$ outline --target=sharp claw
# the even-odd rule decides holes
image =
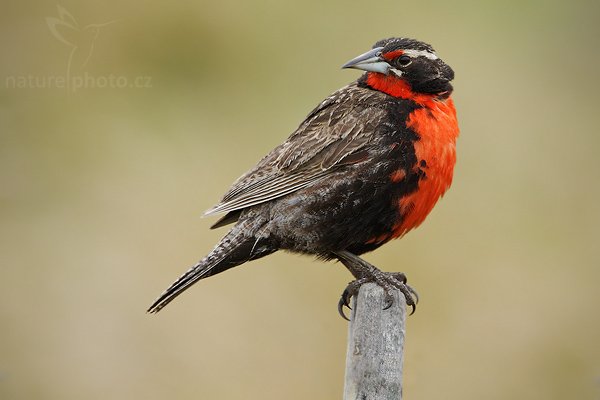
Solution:
[[[404,287],[406,291],[402,290],[405,295],[409,296],[413,299],[415,303],[418,303],[419,299],[419,297],[417,291],[410,286],[405,283],[407,282],[404,282]]]
[[[405,297],[407,305],[411,307],[413,309],[412,310],[409,315],[413,315],[416,310],[416,305],[418,302],[418,295],[414,289],[407,285],[403,285],[403,286],[399,288],[399,289]]]
[[[383,309],[386,310],[390,308],[393,305],[394,301],[394,297],[390,294],[386,292],[386,301]]]
[[[352,309],[352,308],[350,305],[350,300],[352,296],[348,290],[346,287],[342,295],[342,299],[344,304],[347,308]]]
[[[346,320],[349,321],[350,321],[345,314],[344,311],[343,307],[345,306],[349,308],[350,308],[344,298],[344,297],[345,292],[340,299],[340,300],[338,303],[338,311],[341,317]]]
[[[350,319],[345,315],[344,311],[344,307],[346,307],[351,310],[352,308],[349,303],[352,296],[349,291],[347,287],[343,292],[340,299],[338,303],[338,311],[339,313],[345,320],[350,321]]]
[[[338,312],[345,320],[350,321],[350,319],[345,315],[344,311],[344,307],[346,307],[351,310],[352,310],[350,303],[351,298],[357,293],[357,288],[362,284],[361,282],[353,281],[346,287],[342,294],[339,302],[338,303]]]
[[[414,314],[414,313],[416,310],[416,304],[411,304],[413,305],[410,305],[412,309],[409,315],[409,316]]]
[[[408,287],[414,299],[415,306],[417,303],[418,305],[419,300],[419,296],[417,292],[412,288],[409,285]]]

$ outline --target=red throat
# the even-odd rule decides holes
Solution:
[[[402,79],[392,74],[388,75],[380,74],[382,73],[369,72],[367,75],[367,84],[374,89],[381,91],[394,97],[398,97],[412,100],[421,105],[429,106],[431,102],[435,101],[436,95],[422,94],[413,92],[409,84]]]

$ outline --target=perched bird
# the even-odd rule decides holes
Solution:
[[[454,71],[438,57],[431,45],[409,38],[389,38],[377,42],[371,50],[351,60],[342,67],[366,71],[359,79],[333,93],[315,108],[285,142],[278,146],[235,182],[219,204],[207,211],[206,215],[225,213],[211,228],[236,223],[210,253],[176,280],[149,308],[148,312],[157,312],[197,281],[280,250],[311,255],[327,260],[338,259],[356,278],[345,290],[338,306],[341,314],[360,285],[372,280],[385,289],[388,301],[392,299],[390,291],[400,289],[413,311],[417,300],[416,292],[407,285],[405,274],[383,272],[359,257],[420,225],[451,184],[456,157],[455,144],[459,131],[454,104],[451,98]]]

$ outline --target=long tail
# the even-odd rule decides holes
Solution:
[[[231,231],[227,234],[207,256],[187,271],[159,296],[159,298],[146,310],[151,313],[156,313],[199,280],[215,275],[230,268],[275,252],[277,249],[271,247],[266,244],[263,239],[258,239],[252,236],[248,236],[248,232],[243,222],[233,227]]]

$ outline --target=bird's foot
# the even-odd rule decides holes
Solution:
[[[348,284],[341,296],[338,306],[338,311],[344,319],[349,320],[344,313],[344,307],[351,309],[350,302],[352,297],[357,295],[359,290],[362,285],[368,282],[374,282],[384,289],[385,295],[385,310],[392,306],[394,299],[392,292],[397,289],[404,295],[407,305],[412,308],[411,315],[415,312],[419,298],[417,293],[412,287],[407,284],[407,279],[404,273],[398,272],[384,272],[372,267],[371,274],[356,279]]]

